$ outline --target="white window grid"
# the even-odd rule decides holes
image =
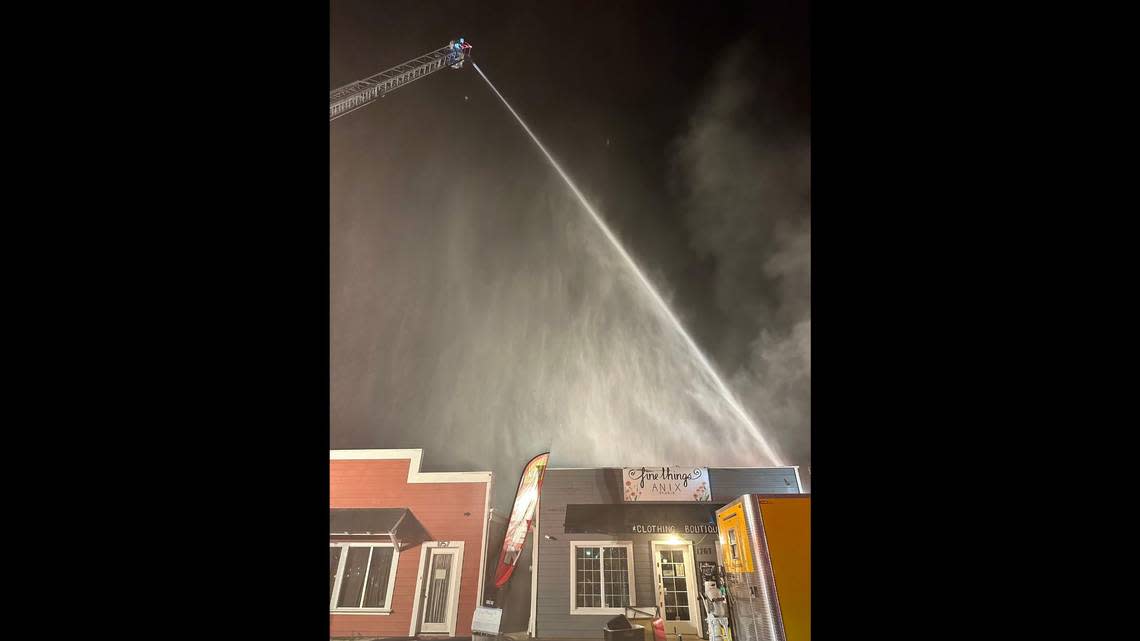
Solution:
[[[336,577],[329,604],[330,612],[353,614],[389,614],[391,610],[392,599],[398,562],[399,550],[392,543],[378,542],[330,542],[330,548],[342,548],[340,553]],[[337,606],[348,557],[348,549],[353,547],[384,548],[392,548],[392,557],[387,584],[387,588],[382,607],[341,607]],[[361,591],[361,604],[365,594],[371,568],[372,551],[365,565],[366,570]]]
[[[588,615],[609,614],[625,614],[625,607],[605,607],[605,585],[604,564],[602,565],[601,598],[602,607],[578,607],[577,602],[577,570],[578,548],[597,547],[601,553],[601,548],[624,548],[626,554],[628,597],[628,608],[636,605],[635,594],[633,546],[631,541],[570,541],[570,614]]]

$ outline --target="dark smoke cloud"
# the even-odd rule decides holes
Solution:
[[[787,115],[785,98],[790,79],[781,72],[778,61],[766,60],[747,42],[732,49],[718,67],[684,135],[675,142],[674,164],[694,250],[716,262],[715,301],[728,323],[720,345],[710,347],[720,364],[738,362],[730,377],[732,387],[774,441],[787,464],[810,465],[811,336],[810,125]]]

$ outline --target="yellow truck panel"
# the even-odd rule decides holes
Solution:
[[[810,497],[789,497],[785,498],[762,498],[759,502],[774,581],[784,628],[786,641],[810,641],[811,572],[810,543],[811,521]]]

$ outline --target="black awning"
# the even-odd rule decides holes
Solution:
[[[409,508],[349,508],[349,509],[330,509],[330,535],[353,536],[387,536],[400,548],[417,544],[429,538],[427,532],[414,516]]]
[[[588,505],[568,504],[564,525],[566,533],[636,533],[652,534],[661,533],[694,534],[716,533],[715,512],[721,505],[712,503],[682,505],[674,504],[592,504]]]

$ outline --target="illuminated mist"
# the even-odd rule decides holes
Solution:
[[[798,431],[807,429],[800,377],[788,389],[768,347],[790,348],[781,322],[764,329],[756,323],[779,320],[757,314],[743,320],[736,345],[703,345],[715,363],[725,351],[738,353],[722,381],[681,329],[687,319],[671,317],[669,284],[651,258],[638,256],[644,278],[633,268],[581,202],[477,76],[458,72],[444,82],[426,82],[384,101],[336,122],[331,131],[331,379],[332,448],[424,448],[424,471],[489,470],[495,472],[494,507],[508,510],[523,466],[534,454],[550,450],[552,468],[667,464],[725,466],[807,464]],[[781,243],[764,260],[801,261],[801,245]],[[682,142],[681,160],[703,163],[704,138]],[[732,279],[709,285],[731,298]],[[606,204],[589,192],[581,198],[606,213]],[[463,117],[454,117],[442,106],[463,102]],[[715,239],[703,239],[702,251],[721,252]],[[695,196],[701,189],[700,174],[688,170]],[[694,221],[708,212],[693,206]],[[535,123],[544,132],[559,123]],[[660,299],[646,283],[661,287]],[[772,429],[768,411],[780,421]]]
[[[610,242],[641,285],[656,305],[658,311],[666,318],[682,339],[707,376],[739,419],[752,431],[762,452],[772,464],[780,465],[779,460],[756,425],[725,385],[705,356],[686,331],[670,308],[614,235],[601,217],[590,205],[582,194],[522,119],[476,64],[472,62],[474,67],[495,93],[546,157],[571,190],[582,206],[590,215],[604,235]]]

